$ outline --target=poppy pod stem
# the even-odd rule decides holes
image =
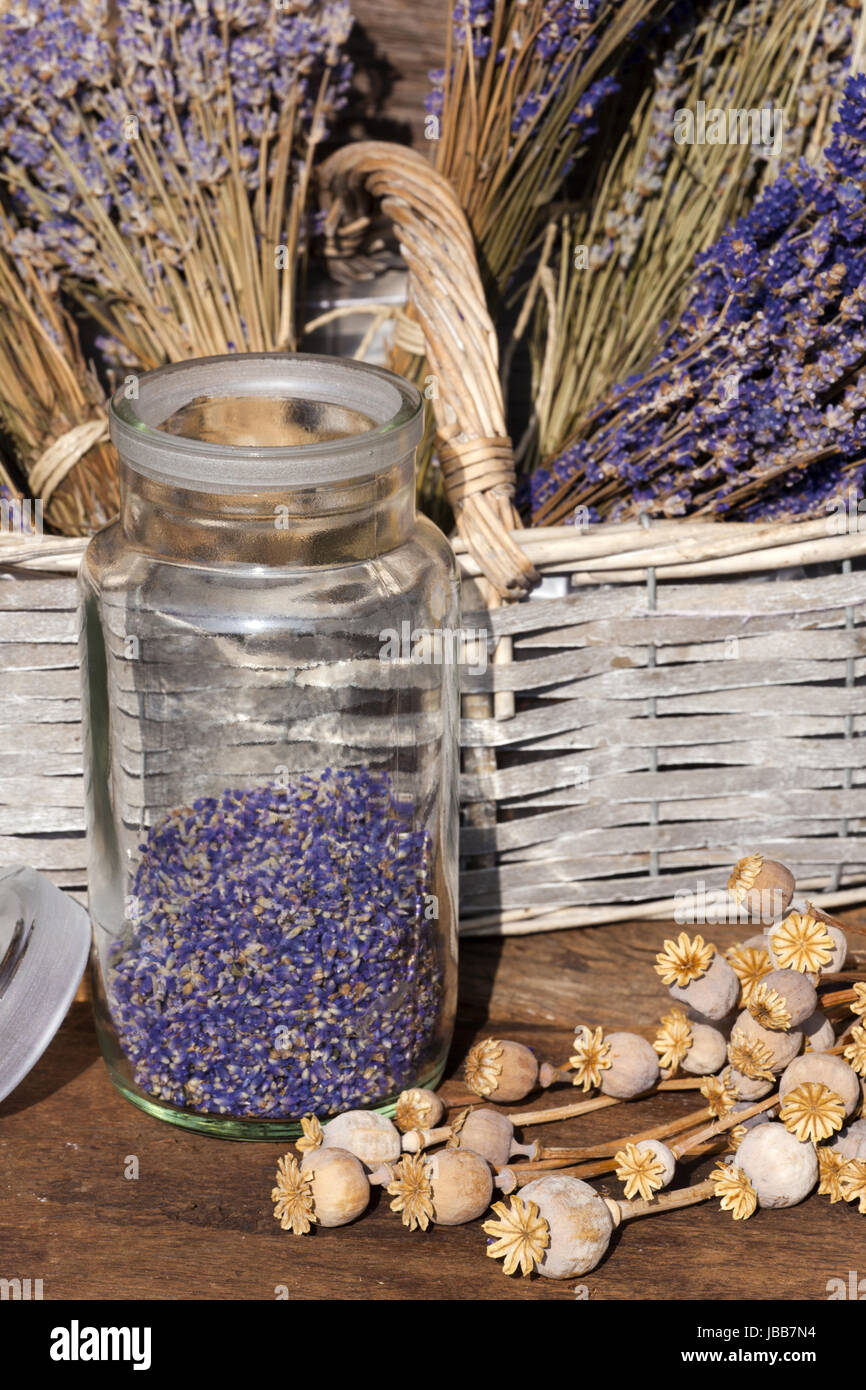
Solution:
[[[821,997],[820,1002],[822,1010],[840,1005],[860,1002],[866,995],[866,990],[862,984],[859,990],[852,988],[829,992]]]
[[[670,1145],[671,1150],[677,1159],[688,1153],[692,1153],[699,1148],[728,1132],[748,1119],[761,1113],[779,1102],[779,1093],[777,1092],[768,1097],[743,1110],[733,1112],[724,1118],[716,1120],[711,1124]]]
[[[428,1130],[411,1130],[404,1135],[402,1142],[402,1147],[405,1152],[416,1153],[440,1143],[444,1143],[454,1134],[453,1126],[447,1125]]]
[[[527,1126],[554,1122],[564,1120],[622,1103],[617,1097],[598,1096],[589,1099],[545,1110],[508,1113],[508,1119],[516,1126]]]
[[[578,1147],[562,1147],[538,1146],[536,1162],[567,1160],[593,1159],[615,1154],[627,1143],[638,1143],[657,1139],[666,1141],[683,1132],[692,1131],[704,1121],[714,1119],[714,1112],[709,1106],[675,1120],[663,1122],[630,1135],[616,1139]],[[728,1123],[721,1121],[701,1131],[707,1135],[723,1132],[722,1125],[730,1128],[755,1114],[771,1107],[778,1097],[772,1096],[743,1111],[738,1112]]]
[[[574,1070],[566,1067],[556,1067],[548,1063],[543,1063],[539,1070],[538,1084],[542,1089],[546,1089],[555,1084],[574,1085]],[[663,1079],[656,1084],[652,1089],[675,1090],[683,1090],[699,1088],[702,1077],[674,1077],[663,1072]]]
[[[712,1111],[707,1107],[682,1117],[676,1121],[663,1122],[632,1135],[617,1139],[579,1147],[542,1147],[539,1152],[539,1159],[590,1159],[614,1154],[627,1142],[637,1142],[656,1139],[666,1139],[675,1134],[692,1129],[695,1125],[711,1117]]]
[[[691,1206],[713,1198],[716,1194],[715,1189],[716,1185],[713,1179],[707,1179],[697,1184],[674,1191],[666,1191],[661,1195],[648,1200],[642,1199],[612,1203],[620,1209],[620,1221],[626,1221]]]
[[[561,1159],[527,1163],[499,1170],[495,1179],[495,1186],[507,1195],[529,1183],[545,1172],[558,1171],[564,1176],[580,1179],[588,1179],[602,1176],[613,1171],[617,1165],[617,1159],[614,1154],[591,1162],[573,1165]],[[694,1158],[717,1152],[723,1147],[723,1135],[689,1149]],[[634,1141],[628,1140],[620,1142],[619,1149],[625,1143]],[[677,1150],[672,1147],[672,1151],[676,1156]]]
[[[688,1153],[696,1157],[714,1151],[719,1147],[718,1142],[728,1131],[752,1117],[772,1107],[780,1099],[777,1093],[743,1110],[733,1112],[724,1119],[716,1119],[712,1124],[694,1129],[695,1124],[711,1116],[708,1108],[674,1122],[657,1126],[593,1148],[576,1149],[539,1147],[534,1160],[514,1168],[499,1168],[495,1185],[507,1193],[530,1182],[534,1174],[557,1168],[567,1169],[568,1175],[583,1178],[598,1176],[612,1170],[616,1156],[626,1146],[657,1139],[668,1141],[677,1133],[690,1130],[681,1141],[667,1144],[676,1160]],[[582,1157],[593,1161],[573,1167],[567,1165]]]
[[[510,1113],[508,1117],[515,1125],[528,1125],[568,1119],[613,1104],[623,1103],[625,1098],[601,1096],[546,1110]],[[678,1091],[699,1089],[704,1079],[700,1077],[682,1077],[663,1080],[636,1096],[627,1099],[643,1099],[661,1091]]]

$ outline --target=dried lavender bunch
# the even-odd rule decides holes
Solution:
[[[601,108],[618,86],[610,66],[621,57],[623,44],[647,15],[666,7],[668,0],[452,0],[444,68],[433,75],[434,87],[427,110],[440,121],[441,134],[436,157],[437,168],[453,180],[479,245],[479,262],[492,290],[502,291],[545,221],[547,205],[557,196],[576,158],[597,130]]]
[[[388,776],[363,769],[301,776],[288,790],[268,786],[223,792],[167,814],[146,836],[133,886],[134,917],[130,936],[112,948],[109,1006],[137,1083],[148,1094],[197,1111],[276,1120],[376,1104],[420,1080],[440,1040],[443,973],[424,903],[432,882],[432,844],[426,829],[414,829],[401,813]]]
[[[216,4],[181,4],[176,0],[82,0],[67,6],[52,0],[26,0],[0,16],[0,148],[3,175],[35,231],[29,250],[37,265],[57,269],[118,345],[117,355],[145,366],[201,354],[286,348],[294,343],[295,267],[304,236],[304,211],[313,154],[346,93],[350,72],[340,49],[352,23],[346,0],[297,0],[279,7],[268,0],[221,0]]]
[[[538,277],[533,288],[539,304],[532,347],[537,425],[524,444],[527,466],[556,454],[612,386],[649,362],[657,347],[659,325],[680,315],[696,255],[716,242],[727,226],[748,210],[783,166],[803,156],[818,159],[834,116],[856,40],[856,12],[843,0],[829,0],[817,25],[811,0],[712,0],[708,6],[680,5],[668,23],[655,25],[644,44],[653,66],[621,142],[602,164],[582,199],[561,218],[556,233],[556,253],[543,285]],[[696,110],[701,100],[707,109],[773,113],[780,137],[777,149],[737,142],[699,145],[675,144],[675,112]]]
[[[58,278],[52,271],[38,271],[25,252],[30,239],[0,210],[0,419],[14,446],[21,476],[33,499],[44,502],[43,520],[65,535],[83,535],[105,524],[116,514],[118,503],[116,454],[108,441],[103,391],[81,350],[75,324],[60,302]]]
[[[849,77],[822,170],[801,163],[788,169],[760,198],[753,209],[699,258],[685,312],[650,369],[614,390],[581,426],[571,444],[550,467],[538,471],[531,481],[533,514],[537,521],[569,520],[580,505],[599,515],[714,513],[750,518],[821,514],[844,488],[863,486],[866,461],[866,76]]]

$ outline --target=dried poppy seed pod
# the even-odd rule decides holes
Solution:
[[[764,1028],[747,1009],[738,1016],[732,1032],[728,1055],[732,1065],[737,1066],[738,1059],[742,1061],[737,1049],[737,1039],[746,1039],[742,1046],[753,1048],[756,1056],[772,1074],[781,1074],[801,1049],[803,1036],[799,1030],[781,1031]],[[741,1066],[741,1070],[748,1072],[748,1068]]]
[[[818,1053],[827,1051],[835,1045],[835,1032],[832,1024],[821,1010],[816,1010],[801,1026],[807,1049]]]
[[[347,1150],[331,1146],[314,1149],[306,1154],[300,1166],[302,1173],[313,1172],[311,1187],[315,1219],[323,1227],[337,1227],[347,1224],[362,1214],[368,1206],[370,1197],[370,1183],[361,1161]]]
[[[414,1088],[401,1093],[395,1105],[394,1123],[403,1134],[413,1130],[427,1130],[435,1128],[439,1123],[444,1113],[444,1104],[438,1095],[430,1089]]]
[[[371,1176],[371,1182],[382,1184],[394,1199],[390,1204],[391,1210],[400,1214],[403,1224],[411,1230],[426,1230],[432,1221],[444,1225],[458,1225],[472,1220],[481,1215],[489,1205],[493,1190],[493,1177],[489,1163],[479,1155],[468,1150],[446,1149],[431,1155],[406,1153],[398,1165],[384,1165]]]
[[[845,1159],[866,1160],[866,1119],[860,1119],[838,1131],[827,1140],[825,1147],[838,1153]]]
[[[476,1044],[467,1055],[464,1071],[466,1082],[470,1089],[483,1098],[501,1103],[509,1103],[523,1099],[535,1088],[538,1078],[538,1062],[531,1049],[516,1042],[490,1038]]]
[[[333,1147],[345,1149],[360,1159],[369,1170],[381,1164],[396,1161],[401,1154],[401,1138],[398,1130],[388,1118],[375,1112],[352,1110],[336,1117],[322,1126],[322,1143],[324,1147]]]
[[[625,1160],[624,1170],[617,1168],[617,1174],[625,1183],[625,1193],[627,1200],[638,1193],[647,1199],[655,1192],[669,1186],[676,1172],[676,1155],[667,1144],[657,1139],[646,1139],[635,1142],[632,1147],[637,1151],[637,1163],[628,1163],[628,1146],[623,1154],[615,1155],[616,1159]],[[640,1165],[641,1160],[650,1164],[649,1170],[641,1170]],[[644,1176],[649,1178],[647,1185],[643,1187],[641,1180]]]
[[[676,1157],[667,1144],[659,1140],[644,1140],[638,1141],[637,1148],[642,1151],[647,1150],[652,1152],[655,1158],[663,1167],[663,1173],[661,1183],[662,1188],[668,1187],[676,1174]]]
[[[447,1141],[450,1148],[465,1148],[484,1157],[495,1166],[503,1166],[514,1156],[535,1157],[539,1146],[537,1142],[523,1144],[515,1139],[513,1121],[502,1112],[491,1108],[481,1108],[473,1111],[464,1111],[452,1125],[430,1130],[413,1130],[403,1136],[402,1145],[404,1152],[416,1153]]]
[[[687,1016],[691,1022],[711,1027],[717,1031],[728,1034],[735,1021],[739,1011],[736,1007],[723,1017],[718,1019],[712,1019],[687,1004],[685,1008]]]
[[[795,886],[794,876],[785,865],[756,853],[740,859],[735,866],[728,880],[727,886],[739,909],[746,911],[749,920],[768,923],[776,920],[785,913],[793,897]]]
[[[533,1157],[538,1146],[535,1142],[525,1145],[515,1140],[513,1123],[504,1113],[488,1108],[480,1108],[469,1113],[456,1136],[457,1146],[479,1154],[495,1167],[506,1165],[510,1158],[517,1156]]]
[[[749,1077],[732,1065],[726,1070],[728,1082],[743,1102],[751,1103],[764,1098],[774,1089],[775,1081],[772,1075],[768,1077]]]
[[[429,1156],[428,1165],[434,1220],[439,1225],[458,1225],[474,1220],[486,1211],[493,1193],[493,1175],[489,1164],[485,1158],[467,1149],[446,1149]]]
[[[604,1095],[620,1099],[630,1099],[642,1094],[655,1085],[659,1078],[659,1064],[657,1055],[651,1044],[639,1035],[625,1032],[616,1032],[608,1035],[605,1040],[609,1048],[607,1056],[610,1065],[601,1071],[600,1088]]]
[[[759,1206],[763,1208],[776,1208],[794,1206],[808,1196],[817,1181],[818,1165],[814,1147],[811,1143],[800,1142],[779,1122],[771,1122],[748,1131],[736,1152],[736,1166],[745,1174],[755,1191]]]
[[[800,912],[792,909],[781,922],[770,926],[766,932],[766,948],[774,968],[793,969],[817,979],[821,973],[837,969],[847,953],[847,940],[842,932],[806,911]]]
[[[740,992],[740,981],[725,957],[715,953],[706,971],[685,986],[671,984],[668,989],[671,996],[692,1008],[709,1021],[722,1020],[736,1008]]]
[[[815,913],[809,913],[810,917],[819,922],[830,938],[830,954],[820,962],[820,974],[829,974],[835,970],[841,970],[848,957],[848,939],[842,931],[829,922],[825,922],[821,917],[815,917]],[[777,927],[770,927],[765,936],[765,947],[776,970],[785,956],[777,955],[773,948],[773,934]],[[812,973],[815,978],[819,977],[819,970],[815,969]]]
[[[808,1052],[794,1059],[785,1070],[779,1085],[780,1100],[784,1100],[788,1093],[807,1083],[817,1083],[826,1087],[841,1100],[846,1118],[851,1116],[860,1104],[861,1093],[859,1079],[856,1073],[842,1057],[828,1053]]]
[[[548,1243],[536,1265],[539,1274],[550,1279],[568,1279],[584,1274],[595,1268],[606,1253],[616,1223],[607,1202],[587,1183],[564,1175],[552,1174],[538,1179],[522,1189],[521,1198],[524,1203],[534,1203],[548,1228]]]
[[[716,1073],[725,1064],[727,1052],[727,1038],[721,1030],[709,1024],[693,1023],[691,1029],[692,1043],[680,1064],[682,1071],[690,1074],[702,1076]]]
[[[807,976],[801,972],[791,969],[774,969],[762,979],[752,992],[747,1006],[754,1018],[766,1028],[783,1030],[798,1029],[814,1012],[818,1002],[816,990]]]
[[[809,902],[805,906],[805,912],[826,926],[834,942],[834,953],[832,961],[824,967],[825,972],[837,971],[844,968],[848,954],[848,943],[847,932],[843,924],[837,919]]]
[[[846,934],[837,926],[832,923],[825,923],[826,928],[833,942],[833,953],[830,960],[823,969],[824,973],[829,973],[839,971],[843,969],[848,956],[848,942]]]

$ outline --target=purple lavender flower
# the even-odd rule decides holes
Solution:
[[[531,86],[518,92],[510,126],[516,142],[520,135],[538,137],[563,91],[579,72],[583,60],[596,48],[595,26],[618,7],[621,0],[543,0],[532,40]],[[496,12],[503,9],[502,0],[462,0],[453,7],[454,66],[461,62],[461,52],[469,45],[474,59],[481,62],[490,56]],[[566,116],[562,128],[583,143],[597,132],[596,117],[605,100],[619,89],[616,80],[609,75],[596,79]],[[429,74],[433,90],[425,102],[428,113],[441,114],[445,72],[440,69]],[[514,67],[516,60],[506,41],[497,50],[496,62]],[[507,14],[499,32],[507,31],[509,19]]]
[[[279,7],[270,0],[222,0],[219,5],[178,4],[176,0],[120,0],[112,7],[114,26],[109,40],[105,2],[60,4],[53,0],[18,0],[0,18],[0,153],[18,202],[54,258],[77,277],[107,286],[82,209],[83,189],[128,236],[141,239],[154,233],[142,187],[154,181],[142,171],[151,159],[172,193],[193,185],[206,191],[226,174],[236,140],[236,162],[252,195],[272,153],[265,143],[286,119],[292,97],[298,97],[296,117],[303,136],[318,141],[326,136],[329,119],[345,102],[352,69],[339,50],[352,24],[348,0],[310,0],[310,4]],[[170,264],[176,264],[184,245],[164,226],[155,233]]]
[[[434,928],[425,911],[433,879],[432,844],[428,831],[416,827],[396,797],[387,775],[360,769],[301,776],[291,788],[231,789],[165,815],[147,834],[133,885],[134,918],[127,938],[112,949],[108,982],[109,1004],[121,1045],[142,1091],[178,1106],[248,1118],[288,1118],[380,1103],[431,1070],[441,1022],[443,974]]]
[[[751,518],[822,512],[848,487],[861,487],[866,471],[866,247],[866,80],[849,78],[823,172],[802,163],[787,170],[744,217],[698,259],[685,311],[649,370],[626,381],[604,399],[561,455],[531,479],[532,510],[536,520],[566,519],[576,505],[600,505],[609,517],[644,511],[657,516],[700,511]]]
[[[833,138],[825,153],[827,160],[841,178],[854,180],[862,184],[866,178],[866,74],[859,73],[852,76],[847,83],[839,108],[838,119],[833,128]]]

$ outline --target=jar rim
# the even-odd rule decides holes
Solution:
[[[135,393],[130,393],[129,380],[114,393],[109,408],[110,433],[122,461],[138,473],[159,482],[206,492],[275,491],[358,480],[378,475],[413,454],[423,432],[423,399],[415,386],[385,368],[338,357],[298,353],[242,353],[185,360],[134,377]],[[285,398],[345,407],[376,422],[369,430],[305,444],[279,445],[222,444],[170,432],[160,427],[177,412],[203,396]]]

